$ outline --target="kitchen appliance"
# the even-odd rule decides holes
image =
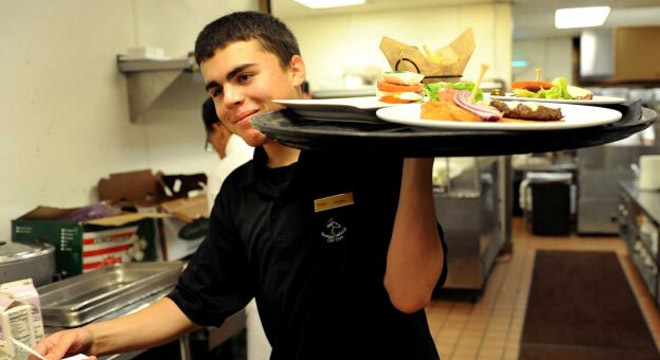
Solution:
[[[641,155],[639,161],[639,185],[640,190],[648,190],[653,191],[660,190],[660,155]]]
[[[474,157],[472,158],[436,158],[436,163],[440,165],[444,162],[446,171],[434,171],[434,196],[436,219],[443,229],[445,241],[449,250],[447,258],[448,273],[444,288],[472,291],[471,296],[477,296],[484,288],[498,253],[510,239],[511,210],[504,207],[511,203],[511,187],[502,183],[509,184],[510,164],[502,157]],[[465,166],[471,162],[472,166]]]
[[[619,202],[619,181],[635,181],[635,174],[630,165],[636,163],[646,155],[660,155],[660,147],[656,146],[598,146],[578,149],[578,192],[577,231],[580,235],[591,234],[608,234],[615,235],[619,233],[619,227],[616,222]],[[646,176],[653,175],[650,171]]]
[[[580,36],[580,77],[588,79],[611,78],[614,74],[614,51],[613,32],[610,28],[605,30],[584,30]]]
[[[0,283],[3,283],[26,278],[32,278],[34,285],[39,286],[51,283],[56,270],[55,259],[55,252],[54,247],[48,244],[32,245],[4,242],[0,242]]]

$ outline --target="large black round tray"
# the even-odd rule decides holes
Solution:
[[[632,104],[607,106],[621,112],[623,116],[621,120],[611,124],[585,128],[553,130],[515,131],[480,131],[468,130],[446,131],[413,129],[407,126],[389,123],[367,123],[306,120],[287,110],[272,112],[255,117],[252,121],[252,126],[282,144],[300,149],[333,152],[349,152],[353,151],[394,154],[409,156],[482,156],[548,152],[601,145],[625,138],[650,126],[659,117],[655,111],[642,107],[638,101]]]

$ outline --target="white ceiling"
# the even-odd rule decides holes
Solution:
[[[516,0],[513,5],[514,23],[514,37],[518,39],[559,36],[579,35],[582,29],[569,29],[559,30],[554,28],[554,11],[559,8],[590,6],[609,5],[612,9],[609,16],[602,28],[612,28],[628,26],[637,26],[660,25],[660,0],[558,0],[550,1],[528,0]]]
[[[558,8],[586,6],[609,5],[612,10],[603,28],[612,28],[626,26],[646,26],[651,25],[660,26],[660,0],[366,0],[365,5],[360,5],[326,9],[310,9],[291,0],[270,0],[272,13],[282,19],[347,13],[387,11],[415,7],[447,6],[490,3],[513,3],[514,38],[518,39],[563,36],[576,36],[580,34],[580,29],[558,30],[554,28],[554,10]]]

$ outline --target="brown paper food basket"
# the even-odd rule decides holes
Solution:
[[[416,47],[405,44],[384,36],[380,43],[380,49],[386,57],[391,67],[395,71],[407,71],[419,73],[425,76],[423,83],[448,82],[459,82],[466,65],[474,50],[475,46],[473,32],[472,28],[468,28],[458,37],[448,45],[439,50],[440,54],[444,54],[449,61],[441,63],[434,62],[426,56]]]

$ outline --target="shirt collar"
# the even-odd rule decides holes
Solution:
[[[259,180],[264,180],[265,172],[269,170],[267,165],[268,159],[268,155],[263,147],[255,147],[253,159],[250,163],[245,181],[243,183],[245,187],[251,186],[255,186]],[[310,172],[306,168],[314,163],[312,152],[302,150],[300,154],[298,161],[297,160],[294,176],[294,181],[300,181],[302,180],[301,176],[304,176]]]

